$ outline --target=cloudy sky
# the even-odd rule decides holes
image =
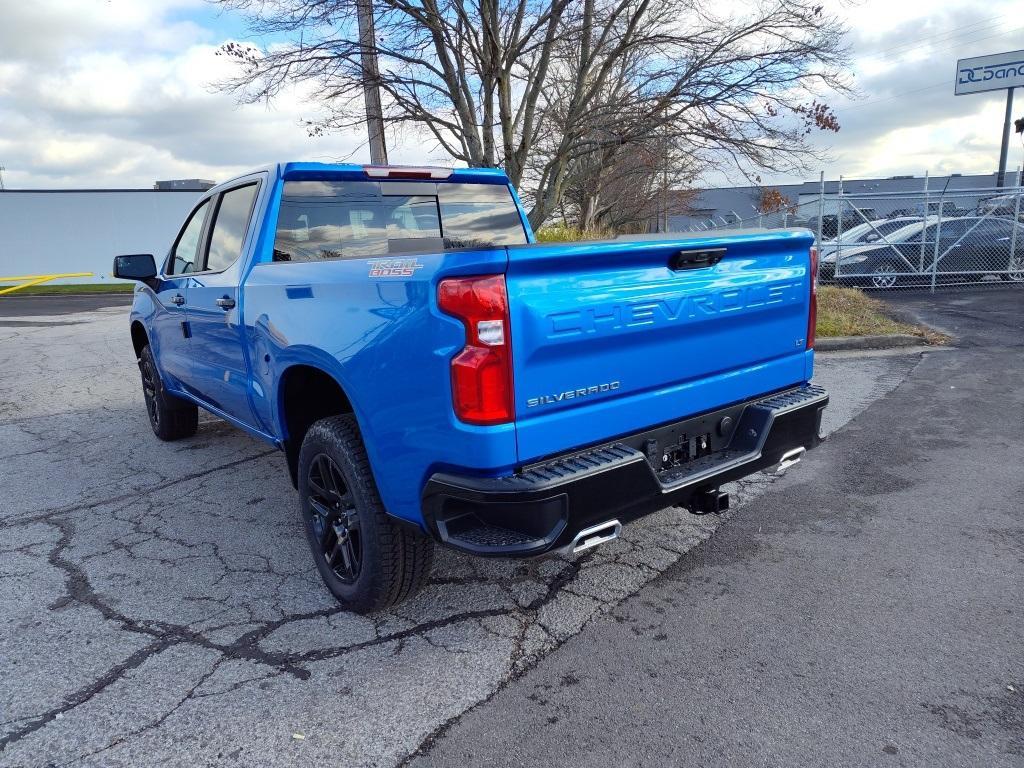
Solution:
[[[215,92],[211,84],[225,75],[230,64],[213,53],[223,41],[240,38],[244,31],[237,18],[222,14],[203,0],[31,0],[6,3],[0,23],[0,163],[6,188],[149,187],[155,179],[196,177],[221,180],[246,169],[280,159],[369,161],[361,135],[309,138],[299,121],[312,115],[307,94],[297,89],[269,105],[238,107],[231,96]],[[828,176],[858,177],[950,172],[987,173],[996,169],[1005,98],[1003,93],[952,97],[954,71],[957,58],[1024,48],[1024,19],[1019,0],[863,0],[840,10],[849,19],[855,61],[852,74],[860,97],[832,102],[842,124],[841,133],[824,137],[832,159],[825,168]],[[421,147],[410,145],[391,148],[392,162],[424,162]],[[1009,164],[1013,167],[1024,162],[1020,138],[1013,136]],[[1019,93],[1015,116],[1024,115],[1024,93]],[[778,177],[766,180],[780,183],[797,179]]]

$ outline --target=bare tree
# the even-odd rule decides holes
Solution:
[[[838,130],[838,124],[827,106],[817,100],[822,92],[846,88],[841,75],[846,55],[843,25],[816,0],[753,0],[745,11],[717,14],[696,0],[397,0],[374,1],[375,49],[385,122],[394,130],[406,125],[427,131],[441,150],[470,166],[503,166],[513,183],[529,194],[531,223],[536,227],[558,208],[578,160],[614,149],[613,155],[666,140],[704,163],[734,162],[741,169],[783,170],[801,167],[813,154],[806,135],[812,129]],[[246,13],[252,38],[276,40],[275,44],[229,43],[221,51],[243,63],[238,76],[222,85],[248,101],[271,99],[294,80],[314,83],[325,118],[309,124],[311,133],[348,129],[364,121],[362,54],[366,52],[356,30],[354,0],[219,0],[220,4]]]
[[[692,183],[695,174],[688,157],[666,140],[631,146],[628,151],[610,147],[586,154],[571,164],[567,175],[561,208],[565,222],[583,232],[635,232],[646,231],[664,216],[685,212],[684,199],[678,193],[678,187]]]
[[[588,126],[577,151],[571,155],[565,174],[561,211],[571,225],[584,232],[642,232],[663,215],[675,212],[675,196],[668,196],[668,188],[692,181],[699,165],[666,124],[659,127],[644,124],[650,117],[631,107],[627,98],[636,78],[636,58],[626,55],[616,61],[600,93],[595,97]],[[541,138],[535,147],[535,168],[543,172],[565,134],[575,130],[561,106],[570,103],[575,84],[572,78],[562,76],[562,71],[556,70],[547,91],[550,101],[544,113],[550,136]],[[577,48],[563,43],[557,50],[570,65],[564,70],[571,73],[578,67]],[[533,187],[528,171],[525,186]]]

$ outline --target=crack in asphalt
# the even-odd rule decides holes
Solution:
[[[126,493],[78,504],[67,505],[43,510],[37,514],[27,517],[0,521],[0,530],[41,522],[48,522],[54,515],[64,515],[130,500],[136,500],[143,496],[186,482],[207,476],[211,474],[236,467],[254,460],[279,453],[276,449],[264,451],[216,466],[167,480],[156,484],[135,489]]]
[[[447,719],[429,732],[412,751],[396,764],[396,768],[405,768],[417,758],[429,753],[434,743],[454,727],[462,718],[487,705],[508,686],[519,680],[548,656],[558,650],[579,632],[575,632],[559,638],[553,637],[550,644],[538,653],[527,655],[524,648],[525,635],[529,627],[529,623],[523,623],[520,634],[515,641],[509,670],[485,697],[477,701],[471,706]],[[574,568],[564,570],[549,584],[546,594],[532,602],[528,611],[515,612],[525,617],[528,613],[537,611],[559,594],[569,594],[597,602],[597,598],[574,591],[568,587],[576,577],[584,564],[594,553],[590,553],[572,564]],[[604,601],[601,607],[601,612],[611,611],[638,590]],[[637,564],[620,562],[623,554],[603,561],[626,565],[635,569]],[[678,557],[684,556],[688,550],[679,550],[669,547],[662,548]],[[590,623],[597,616],[595,611],[578,631]],[[717,517],[723,525],[728,519],[728,513]],[[656,569],[639,566],[650,572],[657,573]],[[767,485],[774,481],[774,477],[767,481]]]
[[[83,754],[59,764],[53,768],[63,768],[83,761],[114,748],[119,745],[125,743],[130,739],[152,730],[158,728],[187,702],[195,697],[197,690],[213,676],[223,662],[223,659],[218,659],[211,666],[208,672],[204,673],[188,690],[184,696],[175,705],[151,722],[122,736],[118,736],[104,746]]]
[[[269,550],[220,542],[216,536],[196,536],[173,512],[187,505],[225,529],[257,522],[265,535],[275,535],[274,524],[255,516],[266,496],[242,495],[236,505],[217,506],[210,489],[240,467],[251,467],[277,450],[252,453],[199,470],[172,477],[175,468],[136,461],[123,467],[145,466],[150,484],[121,493],[20,513],[0,522],[3,532],[36,525],[55,533],[0,550],[0,554],[39,561],[61,577],[64,592],[50,601],[50,612],[79,606],[90,609],[117,633],[116,638],[139,638],[102,672],[77,680],[75,689],[47,701],[49,708],[1,724],[15,727],[0,737],[0,753],[107,692],[123,680],[135,680],[142,665],[176,648],[203,649],[202,672],[145,723],[125,722],[119,734],[85,746],[62,745],[82,754],[62,756],[63,766],[88,760],[155,730],[175,728],[166,722],[190,702],[211,701],[270,679],[309,681],[318,664],[378,647],[418,664],[417,654],[429,646],[450,654],[473,653],[440,632],[464,624],[470,641],[500,648],[500,665],[481,677],[482,686],[457,705],[458,712],[431,728],[444,713],[424,713],[423,731],[407,733],[386,759],[369,752],[375,762],[404,765],[430,749],[432,743],[468,713],[485,704],[600,615],[611,610],[718,527],[711,520],[683,527],[674,516],[622,537],[615,545],[572,560],[560,558],[527,561],[508,567],[454,558],[450,572],[433,575],[427,587],[473,596],[479,588],[484,604],[448,606],[449,594],[439,601],[440,607],[404,606],[372,619],[366,628],[353,618],[359,640],[331,644],[330,638],[349,627],[346,611],[338,605],[298,612],[291,603],[298,589],[305,591],[310,568],[264,554]],[[141,567],[196,569],[214,590],[176,595],[177,610],[163,610],[143,619],[116,585],[130,582],[137,561]],[[33,456],[51,449],[31,446],[43,442],[53,446],[58,466],[82,460],[78,446],[91,443],[90,427],[63,414],[56,427],[39,415],[16,420],[27,449],[9,456]],[[286,630],[283,647],[275,633],[291,625],[317,620],[326,622],[330,631],[313,646],[290,648]],[[208,446],[224,445],[229,429],[209,433],[206,441],[180,446],[176,453],[199,462]],[[204,687],[233,660],[255,665],[245,678]],[[734,485],[738,506],[766,488],[775,478],[756,477]],[[64,353],[51,351],[55,361],[33,360],[38,376],[52,369]],[[160,492],[194,481],[169,506]],[[235,597],[252,583],[265,592],[259,601]],[[85,383],[82,397],[101,399],[103,384]],[[29,572],[13,563],[0,577],[14,579]],[[133,428],[123,415],[104,429]],[[226,447],[235,455],[249,443]],[[89,418],[109,411],[90,409]],[[62,730],[50,742],[58,744]],[[17,750],[33,748],[29,741]],[[106,376],[98,369],[96,382]]]
[[[91,683],[67,696],[63,705],[38,715],[19,719],[19,721],[28,720],[26,724],[0,738],[0,754],[4,751],[7,747],[61,717],[67,712],[86,703],[120,679],[129,672],[141,666],[156,653],[163,649],[163,643],[153,643],[137,650],[123,661],[113,666]]]
[[[67,595],[61,600],[90,607],[125,631],[153,639],[85,686],[67,695],[60,705],[38,715],[19,719],[22,725],[0,738],[0,751],[43,728],[67,713],[85,704],[157,655],[179,645],[192,645],[219,653],[220,657],[210,671],[174,706],[155,721],[126,735],[119,736],[103,747],[75,758],[73,763],[110,749],[144,732],[158,727],[189,700],[195,698],[195,692],[226,660],[248,660],[305,681],[311,673],[303,666],[391,643],[401,644],[409,638],[422,638],[429,642],[428,634],[439,629],[466,622],[476,622],[489,633],[483,619],[510,616],[519,627],[508,661],[508,671],[499,682],[493,693],[472,708],[485,704],[493,695],[562,645],[571,635],[558,639],[540,624],[537,614],[561,593],[578,594],[568,588],[591,556],[568,562],[547,582],[544,592],[524,606],[483,609],[458,613],[439,619],[419,623],[412,627],[379,635],[371,640],[301,652],[274,652],[260,648],[259,643],[280,628],[294,622],[330,617],[345,612],[340,606],[317,611],[286,615],[278,620],[265,622],[228,644],[212,641],[201,632],[180,624],[139,621],[115,609],[94,590],[83,568],[65,555],[75,533],[75,524],[61,515],[102,506],[101,502],[65,507],[30,521],[51,526],[61,534],[48,555],[49,564],[64,574]],[[542,651],[529,655],[525,647],[530,626],[541,626],[550,641]],[[401,764],[417,755],[463,715],[465,710],[433,730]],[[114,497],[117,501],[144,496],[146,492]],[[464,583],[480,583],[486,579],[467,577],[457,580]],[[169,481],[153,487],[149,492],[175,484]],[[218,469],[229,468],[243,462],[231,462]],[[217,695],[238,689],[245,681]],[[534,575],[529,568],[522,578]]]
[[[584,561],[571,562],[550,582],[544,595],[534,600],[525,608],[496,608],[462,612],[440,619],[419,623],[411,628],[379,635],[372,640],[296,653],[265,651],[258,646],[260,642],[281,627],[294,622],[329,617],[346,611],[341,606],[312,612],[288,615],[278,620],[266,622],[228,644],[211,641],[203,633],[182,625],[159,622],[140,622],[116,610],[96,593],[83,569],[64,555],[76,531],[70,520],[51,517],[47,520],[34,520],[55,527],[61,535],[48,556],[49,564],[64,574],[67,594],[65,600],[95,609],[106,620],[116,623],[121,630],[150,637],[153,641],[112,667],[88,685],[66,696],[62,705],[35,716],[18,719],[25,724],[0,738],[0,752],[70,711],[84,704],[153,657],[173,647],[184,644],[197,646],[222,654],[216,665],[228,660],[246,660],[264,665],[303,680],[310,678],[310,672],[300,665],[335,658],[366,649],[425,635],[433,631],[456,624],[493,617],[535,613],[556,597],[561,587],[575,577]],[[161,723],[190,698],[191,693],[162,718]]]
[[[179,645],[192,645],[221,654],[209,673],[156,722],[116,739],[102,748],[75,758],[80,761],[158,726],[188,701],[225,660],[243,660],[254,662],[302,680],[310,679],[310,671],[303,666],[391,643],[403,644],[406,639],[421,637],[429,642],[428,633],[463,622],[476,622],[486,631],[497,636],[482,621],[493,617],[511,617],[518,626],[509,660],[509,672],[499,683],[497,691],[563,643],[563,637],[529,659],[525,646],[529,626],[540,626],[551,639],[551,633],[540,624],[537,614],[561,593],[577,594],[568,588],[585,564],[591,561],[592,554],[565,563],[546,583],[544,592],[524,605],[459,612],[439,619],[420,622],[409,628],[381,634],[367,641],[300,652],[265,651],[258,645],[275,631],[291,623],[346,613],[341,606],[310,612],[288,614],[277,620],[264,622],[229,643],[212,642],[204,633],[182,624],[137,620],[116,609],[94,589],[83,567],[67,555],[77,529],[67,515],[125,501],[136,502],[157,491],[259,459],[270,451],[124,494],[82,504],[64,506],[0,526],[5,529],[39,523],[53,528],[60,534],[47,555],[48,564],[63,574],[66,594],[50,605],[53,610],[76,604],[91,608],[123,631],[151,638],[150,642],[110,668],[88,684],[65,696],[61,705],[34,716],[17,719],[22,725],[0,738],[0,752],[88,702],[157,655]],[[524,564],[516,578],[500,585],[508,593],[514,583],[539,579],[536,563]],[[431,579],[438,584],[469,584],[486,582],[486,577],[472,576]],[[436,729],[412,755],[442,731]],[[178,540],[180,544],[191,548],[197,544]],[[39,546],[35,543],[18,549]],[[608,562],[620,561],[621,555]]]

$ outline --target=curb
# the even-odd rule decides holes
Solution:
[[[920,346],[926,343],[922,337],[906,334],[893,334],[889,335],[875,335],[830,337],[816,339],[814,347],[816,351],[825,352],[834,351],[887,349],[903,347]]]
[[[113,297],[121,296],[128,297],[133,297],[133,292],[123,291],[107,291],[109,292],[55,293],[31,293],[18,295],[12,294],[7,296],[11,298],[63,298],[80,296],[85,297],[94,297],[98,296]]]

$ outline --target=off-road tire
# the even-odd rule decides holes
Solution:
[[[304,437],[298,459],[298,483],[301,516],[314,561],[324,583],[338,601],[350,610],[361,613],[374,612],[402,602],[420,590],[429,577],[433,560],[433,541],[410,527],[404,526],[387,515],[379,496],[364,445],[355,420],[350,414],[324,418],[313,424]],[[352,532],[335,533],[345,528],[341,516],[347,521],[354,517],[360,552],[358,573],[353,577],[347,564],[352,553],[350,548],[343,562],[332,556],[343,535],[347,541]],[[323,469],[327,465],[339,471],[345,487],[335,489],[329,496],[338,502],[328,510],[323,494],[316,490],[325,486]],[[333,521],[330,534],[317,534],[327,529],[328,519]],[[323,512],[334,514],[329,519]]]
[[[146,345],[142,350],[138,362],[142,378],[143,392],[150,423],[154,433],[161,440],[172,441],[194,435],[198,425],[198,409],[196,405],[168,393],[159,374],[150,346]]]

